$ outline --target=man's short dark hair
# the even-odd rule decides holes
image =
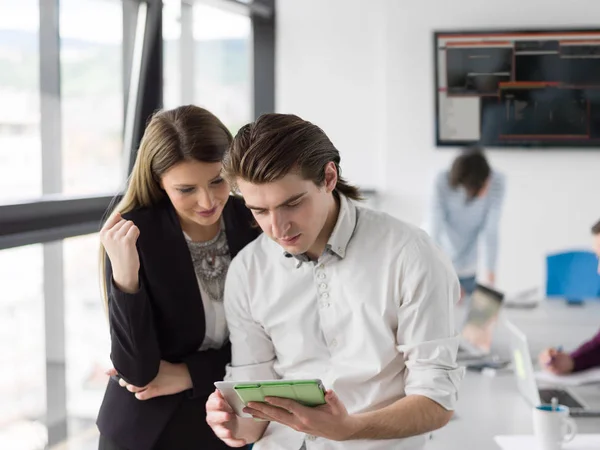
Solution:
[[[317,186],[322,186],[325,181],[325,167],[330,161],[335,164],[338,176],[335,191],[353,200],[360,200],[362,197],[357,187],[350,184],[341,176],[340,155],[337,149],[321,128],[294,115],[269,113],[261,115],[257,120],[242,127],[238,132],[223,161],[223,173],[235,189],[235,180],[239,178],[254,184],[270,183],[282,178],[293,170],[298,170],[304,179],[313,181]]]
[[[592,226],[591,231],[593,235],[600,235],[600,220]]]
[[[469,199],[473,199],[479,195],[491,173],[491,169],[483,153],[482,147],[470,147],[463,149],[461,154],[454,161],[451,168],[449,178],[450,186],[455,189],[461,186],[466,190]]]

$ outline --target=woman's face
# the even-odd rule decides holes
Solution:
[[[161,186],[166,192],[181,220],[188,225],[195,224],[203,226],[210,226],[215,224],[220,218],[224,207],[229,197],[230,189],[229,185],[221,176],[221,162],[210,163],[195,161],[185,161],[177,164],[165,172],[161,179]]]

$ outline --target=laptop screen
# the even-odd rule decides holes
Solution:
[[[471,297],[469,310],[462,331],[462,338],[478,350],[484,353],[490,352],[494,328],[496,324],[504,296],[502,293],[487,287],[478,284]]]
[[[540,404],[540,397],[535,378],[533,365],[527,339],[524,333],[511,322],[506,321],[506,326],[509,332],[510,340],[511,354],[514,372],[516,378],[518,389],[523,396],[531,405],[535,406]]]

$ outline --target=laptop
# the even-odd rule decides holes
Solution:
[[[568,388],[539,388],[536,381],[534,367],[529,349],[526,335],[517,327],[513,323],[506,321],[506,325],[509,332],[510,340],[510,347],[514,372],[519,392],[531,406],[536,406],[542,404],[550,404],[553,397],[556,398],[559,404],[565,405],[570,408],[570,415],[577,417],[600,417],[600,408],[590,408],[578,395]]]
[[[471,296],[468,310],[461,330],[458,356],[458,360],[463,361],[488,358],[495,359],[490,354],[493,334],[504,299],[504,294],[498,291],[477,283],[475,290]]]

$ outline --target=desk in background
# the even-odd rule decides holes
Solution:
[[[434,433],[426,448],[430,450],[455,450],[472,449],[483,450],[500,448],[493,441],[494,436],[508,434],[532,434],[533,430],[531,408],[520,395],[512,372],[500,371],[493,377],[467,371],[459,392],[459,397],[455,417],[446,427]],[[558,300],[547,300],[538,307],[530,310],[504,309],[502,317],[511,321],[527,334],[532,355],[536,356],[544,347],[562,345],[567,352],[594,335],[600,328],[600,301],[588,302],[580,307],[567,306],[565,302]],[[501,320],[494,336],[493,352],[505,358],[510,356],[507,332],[502,325]],[[571,389],[590,403],[600,404],[600,385],[589,385]],[[600,418],[576,418],[579,433],[600,433]]]

